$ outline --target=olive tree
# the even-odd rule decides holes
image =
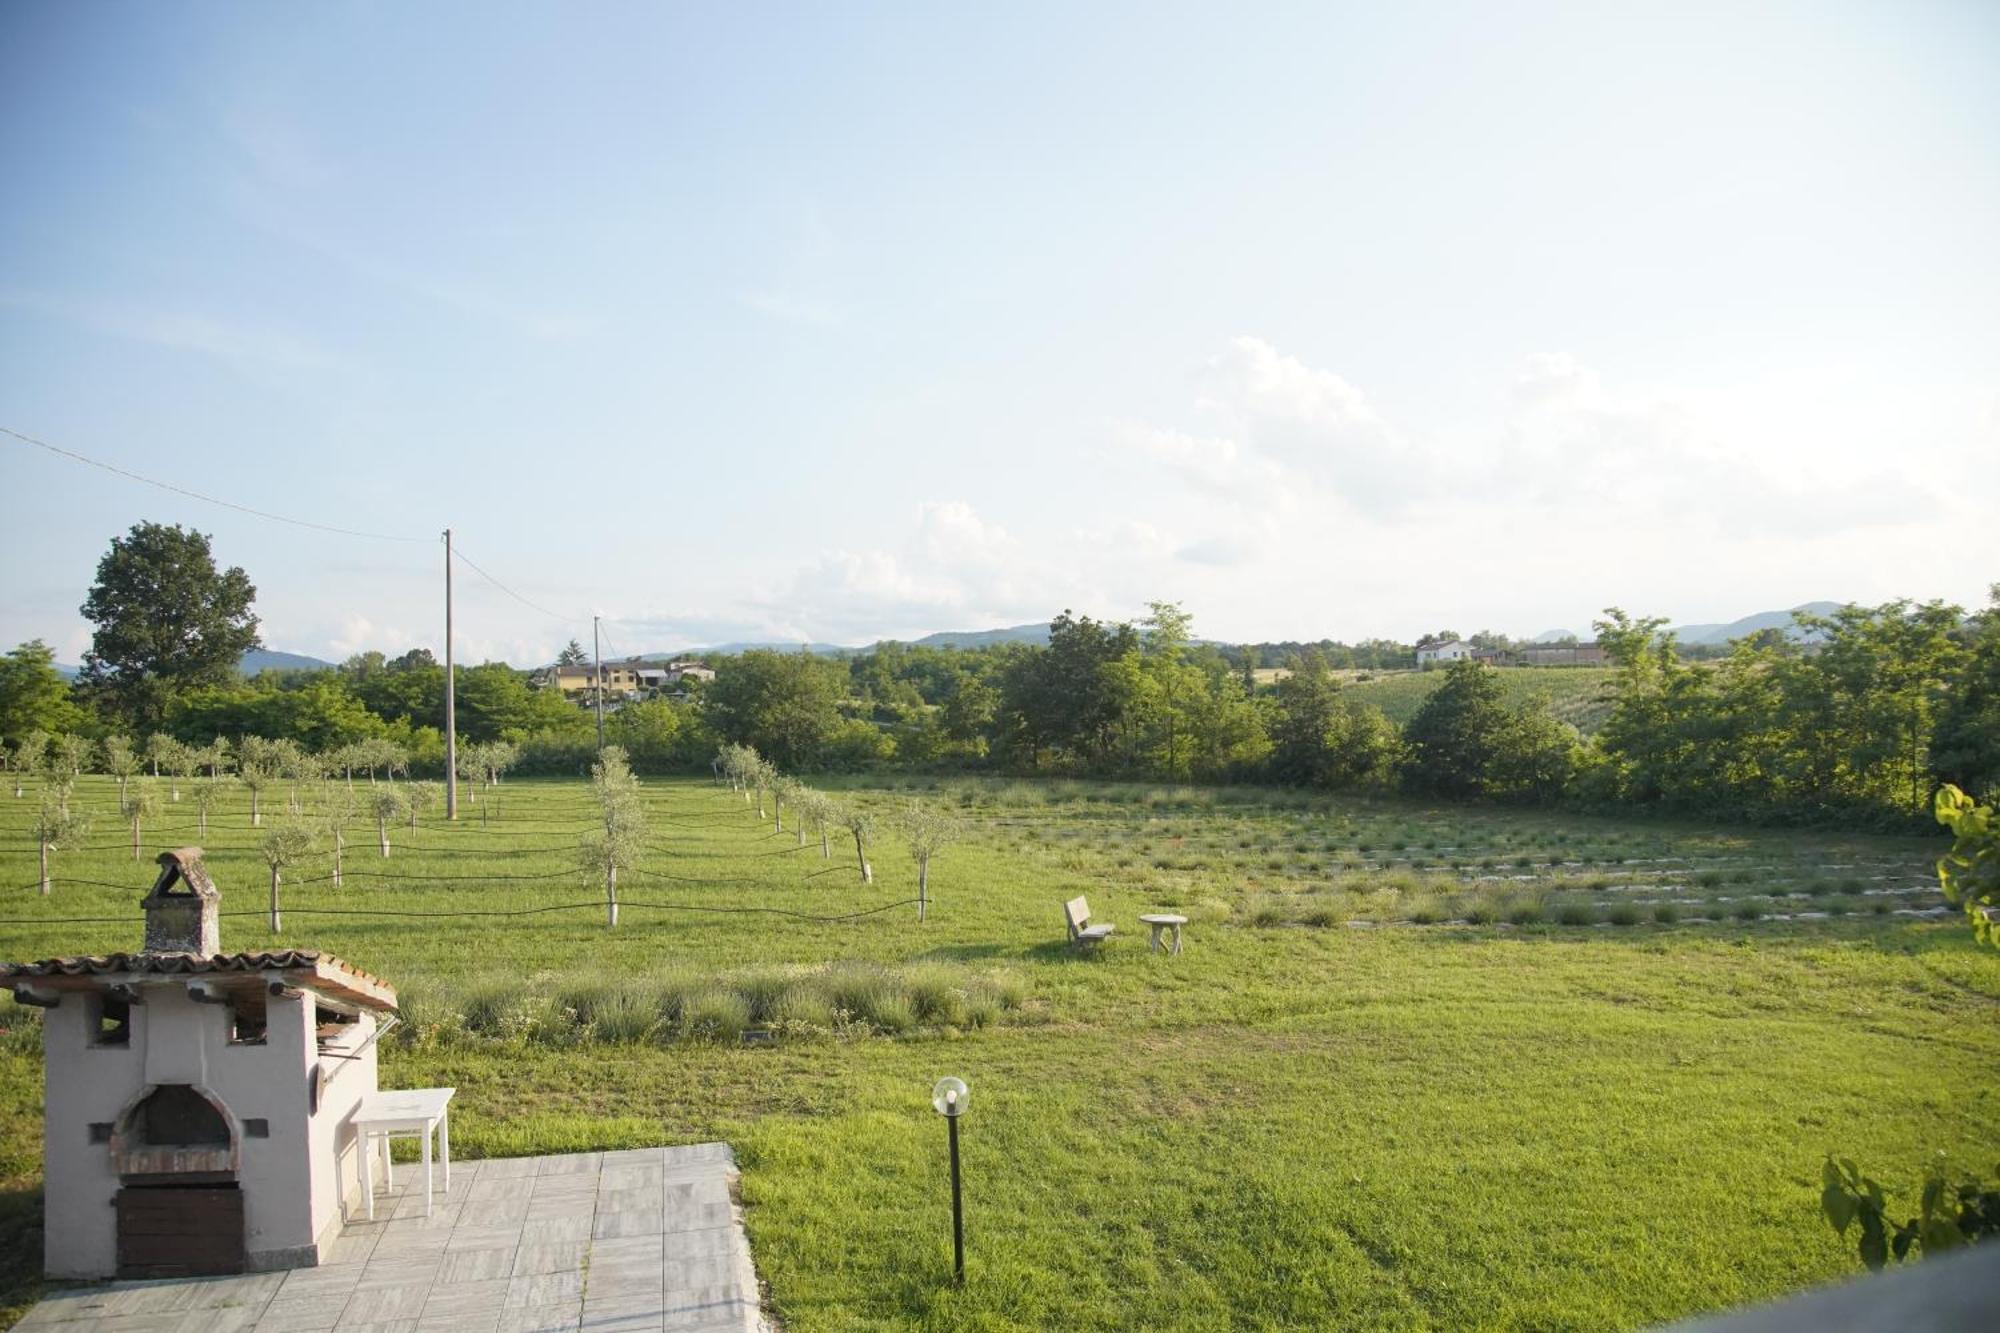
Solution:
[[[141,760],[130,739],[122,734],[112,734],[103,740],[101,748],[102,763],[106,772],[117,779],[121,799],[131,777],[137,773],[141,766]]]
[[[317,820],[331,842],[331,881],[336,888],[343,884],[343,861],[346,829],[358,814],[359,806],[353,791],[343,783],[330,777],[319,782],[317,794]]]
[[[920,922],[925,919],[928,897],[928,876],[931,860],[936,853],[961,835],[962,828],[958,821],[936,807],[912,800],[906,807],[898,822],[918,870],[918,917]]]
[[[381,857],[386,860],[390,855],[389,826],[404,816],[409,804],[402,790],[391,784],[376,787],[369,795],[368,807],[376,822]]]
[[[65,850],[81,841],[88,831],[88,820],[71,810],[63,794],[54,788],[46,787],[42,791],[35,821],[31,829],[39,850],[39,874],[41,895],[48,896],[51,890],[50,858],[53,851]]]
[[[181,800],[181,784],[192,778],[201,766],[201,751],[195,747],[176,741],[168,756],[167,762],[172,779],[172,800],[177,803]]]
[[[876,816],[860,807],[849,805],[838,808],[837,822],[850,833],[853,838],[859,863],[860,880],[864,884],[873,884],[872,868],[867,856],[867,845],[873,841],[877,826]]]
[[[269,929],[275,934],[281,932],[280,889],[283,870],[296,863],[314,850],[316,839],[313,827],[294,815],[276,823],[266,831],[258,847],[269,868]]]
[[[14,795],[17,800],[24,795],[23,781],[26,774],[38,770],[51,740],[46,733],[38,729],[29,731],[17,740],[11,752],[10,761],[14,776]]]
[[[237,749],[238,776],[249,793],[251,822],[253,827],[261,826],[261,793],[278,775],[280,757],[274,750],[274,744],[260,737],[244,736]]]
[[[805,836],[804,825],[808,820],[812,823],[818,835],[823,860],[830,859],[829,828],[836,815],[836,805],[825,793],[803,786],[793,797],[794,820],[802,844]]]
[[[46,787],[54,790],[61,804],[67,808],[77,780],[89,762],[93,747],[89,739],[66,733],[56,737],[44,751],[38,771]]]
[[[439,804],[442,799],[442,786],[439,782],[424,780],[406,784],[404,792],[407,802],[409,826],[413,829],[417,827],[420,816]]]
[[[142,824],[144,820],[157,813],[161,805],[155,779],[143,779],[120,793],[119,801],[120,814],[131,830],[132,857],[136,861],[141,859]]]
[[[578,863],[585,872],[604,877],[608,926],[618,925],[617,878],[620,870],[636,866],[643,850],[646,830],[645,814],[636,778],[632,775],[624,748],[614,745],[605,747],[592,769],[592,789],[600,810],[601,826],[585,834],[578,847]]]
[[[235,780],[228,777],[205,777],[194,780],[191,790],[197,810],[199,831],[205,836],[208,830],[208,820],[211,812],[221,801]]]

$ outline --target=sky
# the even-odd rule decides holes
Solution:
[[[1203,636],[1232,640],[1405,638],[1431,630],[1584,631],[1603,607],[1709,622],[1815,600],[1986,599],[2000,551],[2000,7],[1990,3],[1226,5],[87,5],[19,0],[0,9],[0,427],[229,503],[380,537],[289,526],[140,484],[0,435],[0,646],[39,636],[74,663],[89,643],[78,608],[110,540],[141,520],[195,525],[254,580],[268,646],[327,657],[441,644],[444,528],[480,571],[458,569],[459,656],[536,664],[601,615],[607,655],[747,639],[852,643],[1183,603]]]

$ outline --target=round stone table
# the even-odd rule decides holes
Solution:
[[[1151,928],[1150,951],[1156,952],[1161,948],[1163,932],[1170,929],[1172,933],[1170,953],[1176,955],[1182,953],[1182,926],[1189,920],[1185,916],[1167,913],[1140,914],[1139,920]]]

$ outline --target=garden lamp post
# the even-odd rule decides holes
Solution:
[[[933,1108],[947,1120],[948,1130],[952,1196],[955,1283],[961,1285],[964,1281],[964,1246],[958,1121],[965,1111],[969,1098],[968,1086],[956,1077],[945,1077],[935,1084],[932,1094]]]

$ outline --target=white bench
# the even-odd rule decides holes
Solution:
[[[1064,904],[1064,914],[1071,943],[1079,949],[1093,948],[1115,931],[1115,926],[1107,924],[1097,925],[1090,924],[1090,911],[1086,897],[1078,896]]]

